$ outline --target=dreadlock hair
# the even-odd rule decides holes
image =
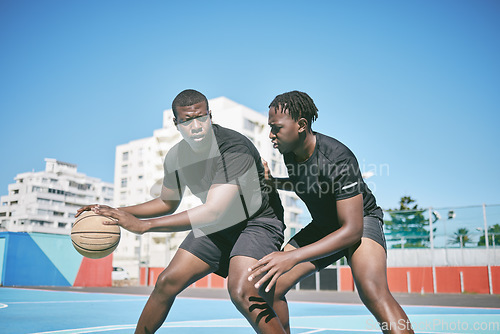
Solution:
[[[293,120],[297,121],[301,118],[307,119],[309,128],[311,128],[312,123],[317,119],[318,115],[318,110],[313,101],[311,97],[307,94],[303,92],[297,91],[290,91],[292,92],[287,92],[280,95],[276,96],[269,106],[269,108],[274,107],[277,111],[281,105],[281,111],[289,113]]]
[[[182,107],[189,106],[205,101],[208,110],[208,101],[205,95],[195,90],[191,89],[186,89],[178,94],[174,99],[172,103],[172,110],[175,118],[177,115],[176,107]]]

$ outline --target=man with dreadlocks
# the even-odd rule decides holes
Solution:
[[[374,196],[363,181],[355,155],[344,145],[331,137],[312,131],[311,124],[318,118],[317,109],[312,99],[305,92],[293,91],[276,96],[270,105],[268,122],[271,128],[269,136],[275,147],[283,154],[289,178],[272,178],[265,163],[268,182],[278,189],[294,191],[305,203],[312,217],[312,222],[296,234],[285,246],[282,252],[274,252],[264,257],[249,269],[249,281],[256,280],[255,288],[266,286],[264,290],[269,291],[275,286],[275,295],[273,307],[286,331],[290,332],[288,312],[285,296],[286,292],[301,280],[335,262],[345,256],[351,268],[353,276],[360,298],[377,320],[384,333],[414,333],[406,314],[389,291],[386,274],[386,246],[383,230],[383,212],[377,204]]]

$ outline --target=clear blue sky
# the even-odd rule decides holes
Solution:
[[[338,139],[350,147],[367,171],[376,167],[376,175],[368,180],[383,208],[396,207],[401,195],[412,195],[421,206],[435,207],[500,203],[499,150],[500,134],[500,2],[483,0],[393,1],[193,1],[183,3],[179,1],[43,1],[1,0],[0,7],[0,194],[7,194],[7,186],[19,172],[44,169],[44,158],[49,157],[77,164],[80,172],[113,182],[115,146],[132,140],[151,136],[154,129],[162,128],[162,111],[168,109],[177,93],[186,88],[201,90],[209,98],[224,96],[263,113],[276,94],[296,89],[309,93],[319,108],[319,118],[312,128]]]

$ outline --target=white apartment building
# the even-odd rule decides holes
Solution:
[[[87,204],[98,203],[113,205],[113,184],[104,182],[97,178],[90,177],[78,172],[76,165],[51,159],[45,159],[46,164],[45,171],[21,173],[14,178],[16,182],[8,185],[8,195],[0,197],[0,229],[15,232],[36,232],[60,234],[70,234],[72,224],[77,209]]]
[[[171,109],[164,111],[162,128],[154,131],[152,137],[132,141],[126,144],[117,146],[115,164],[115,207],[141,203],[152,199],[158,196],[163,178],[163,164],[165,156],[169,149],[182,139],[173,122],[173,114]],[[273,148],[269,138],[269,128],[267,124],[267,116],[224,97],[209,100],[209,106],[212,113],[213,122],[222,126],[236,130],[249,138],[257,148],[262,156],[268,163],[274,176],[286,176],[286,169],[281,155]],[[114,265],[126,268],[133,277],[138,277],[139,263],[139,257],[143,266],[156,267],[165,267],[168,263],[188,232],[166,233],[148,233],[140,236],[124,231],[121,240],[114,257]],[[298,207],[299,201],[294,192],[279,192],[285,212],[285,222],[287,226],[285,233],[285,242],[301,227],[298,219],[303,210]],[[198,198],[186,192],[178,211],[182,211],[201,204]]]

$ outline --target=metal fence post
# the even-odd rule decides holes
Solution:
[[[434,261],[434,243],[433,236],[432,207],[429,207],[429,218],[430,238],[431,258],[432,273],[433,283],[433,293],[435,294],[437,293],[436,272]]]
[[[487,268],[488,274],[489,294],[493,294],[492,278],[491,271],[490,260],[489,249],[488,230],[486,212],[486,206],[483,202],[483,215],[484,225],[485,241],[487,257]]]

